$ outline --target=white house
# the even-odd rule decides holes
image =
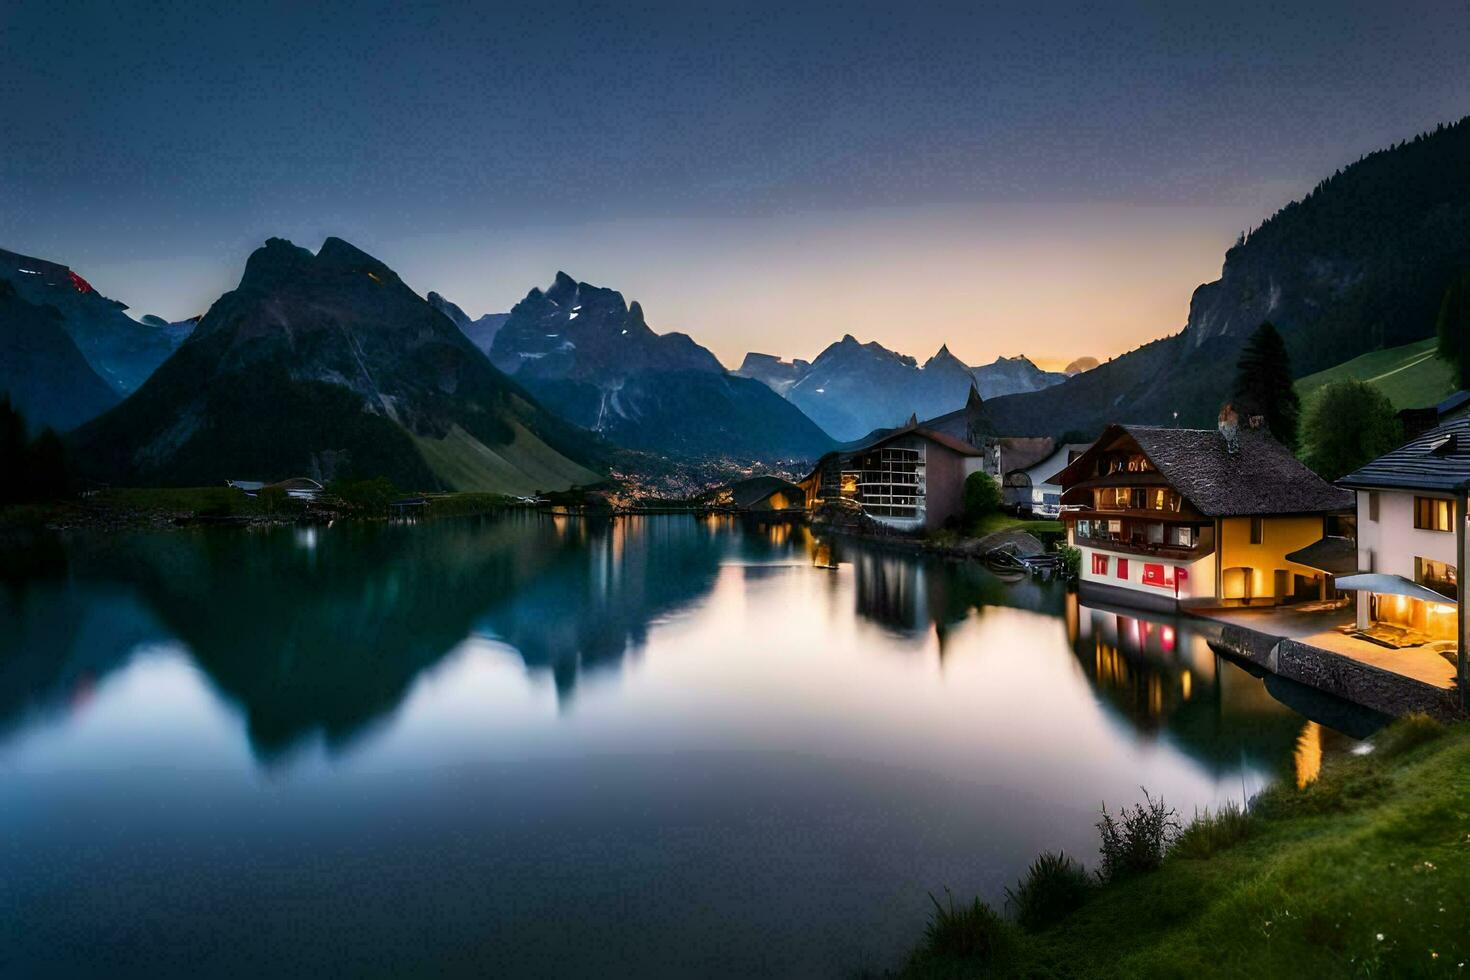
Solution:
[[[1054,518],[1060,514],[1062,489],[1060,484],[1049,481],[1089,449],[1090,443],[1055,444],[1042,459],[1006,471],[1003,482],[1005,502],[1030,511],[1036,516]]]
[[[1367,637],[1392,647],[1424,649],[1426,655],[1445,655],[1454,657],[1463,690],[1467,687],[1465,597],[1458,585],[1458,573],[1466,558],[1467,489],[1470,485],[1470,416],[1460,415],[1435,427],[1343,478],[1338,483],[1357,492],[1357,537],[1359,574],[1337,579],[1338,588],[1356,592],[1356,628]]]

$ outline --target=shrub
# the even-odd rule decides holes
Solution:
[[[991,958],[1007,944],[1009,927],[1002,917],[977,897],[968,905],[955,906],[952,894],[946,888],[947,904],[941,904],[931,893],[930,897],[935,909],[926,928],[923,954],[952,959],[981,960]]]
[[[1328,384],[1313,396],[1303,421],[1299,454],[1307,465],[1327,480],[1336,480],[1399,445],[1403,431],[1391,401],[1378,388],[1359,380],[1343,380]]]
[[[1446,730],[1443,724],[1421,712],[1414,712],[1404,716],[1380,733],[1376,740],[1376,748],[1381,758],[1392,758],[1419,746],[1435,740],[1444,735]]]
[[[1007,889],[1008,904],[1021,925],[1029,930],[1042,929],[1061,920],[1083,904],[1094,884],[1082,865],[1060,852],[1043,852],[1031,865],[1014,890]]]
[[[1102,860],[1097,874],[1104,881],[1114,881],[1134,874],[1156,870],[1162,863],[1169,846],[1180,829],[1177,811],[1167,806],[1161,797],[1155,801],[1144,788],[1145,802],[1121,810],[1116,818],[1107,812],[1105,804],[1101,811],[1102,818],[1097,825],[1101,839],[1100,852]]]
[[[966,478],[963,490],[963,505],[966,518],[971,521],[975,521],[998,509],[1003,501],[999,483],[987,474],[977,471]]]
[[[1233,801],[1228,801],[1212,813],[1208,808],[1197,816],[1176,837],[1170,849],[1171,854],[1190,859],[1206,859],[1249,838],[1256,829],[1255,818],[1249,808]]]
[[[1061,569],[1062,577],[1067,580],[1075,580],[1080,574],[1082,555],[1080,549],[1070,546],[1064,546],[1059,549],[1061,556]]]

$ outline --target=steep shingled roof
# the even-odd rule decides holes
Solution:
[[[1425,431],[1404,445],[1381,456],[1338,481],[1340,485],[1353,488],[1391,488],[1453,492],[1464,490],[1470,485],[1470,416],[1461,416]]]
[[[1298,513],[1322,513],[1353,508],[1354,494],[1331,485],[1298,461],[1288,449],[1262,430],[1240,429],[1237,453],[1231,453],[1222,435],[1215,430],[1113,425],[1104,432],[1093,448],[1052,479],[1068,475],[1064,486],[1072,487],[1091,477],[1087,461],[1116,441],[1121,434],[1132,438],[1159,473],[1205,517],[1224,517]]]

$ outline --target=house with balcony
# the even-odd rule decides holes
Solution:
[[[811,473],[800,482],[808,510],[831,501],[851,501],[862,513],[884,527],[905,532],[933,531],[963,512],[963,483],[970,473],[983,470],[983,451],[954,436],[927,428],[911,418],[908,424],[822,456]]]
[[[1061,517],[1067,523],[1069,543],[1081,550],[1080,596],[1163,611],[1192,606],[1256,606],[1320,599],[1328,594],[1328,575],[1292,557],[1328,536],[1338,536],[1352,515],[1353,495],[1320,479],[1262,428],[1238,427],[1231,411],[1216,431],[1112,424],[1092,446],[1046,481],[1061,486]]]
[[[1465,629],[1464,598],[1458,584],[1458,573],[1466,558],[1467,491],[1470,487],[1470,415],[1456,414],[1340,480],[1339,484],[1357,493],[1357,575],[1338,579],[1338,586],[1356,594],[1356,629],[1363,637],[1393,648],[1421,647],[1450,656],[1465,645],[1460,641]]]

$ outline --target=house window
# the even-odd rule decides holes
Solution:
[[[1106,576],[1108,572],[1109,559],[1107,555],[1094,554],[1092,557],[1092,570],[1094,575]]]
[[[1076,524],[1076,535],[1081,538],[1090,537],[1090,521],[1086,520],[1078,520]]]
[[[1194,546],[1194,529],[1187,526],[1169,526],[1167,536],[1168,545],[1188,548]]]
[[[1441,561],[1415,556],[1415,581],[1452,600],[1456,599],[1458,595],[1456,566]]]
[[[1263,543],[1264,531],[1264,520],[1260,517],[1252,517],[1250,520],[1250,543],[1258,545]]]
[[[1146,540],[1149,545],[1162,545],[1164,540],[1164,525],[1160,523],[1152,523],[1146,526]]]
[[[1368,519],[1375,522],[1379,520],[1379,495],[1377,491],[1369,491],[1367,495],[1368,499]]]
[[[1146,585],[1161,587],[1173,587],[1173,580],[1166,576],[1166,566],[1162,564],[1147,563],[1143,567],[1142,583]]]
[[[1117,565],[1117,578],[1125,580],[1128,578],[1128,569],[1129,563],[1127,558],[1119,558]]]
[[[1122,520],[1108,520],[1108,533],[1115,538],[1121,536],[1122,532]]]
[[[1416,496],[1414,500],[1415,506],[1415,528],[1447,532],[1452,530],[1453,504],[1451,500]]]

